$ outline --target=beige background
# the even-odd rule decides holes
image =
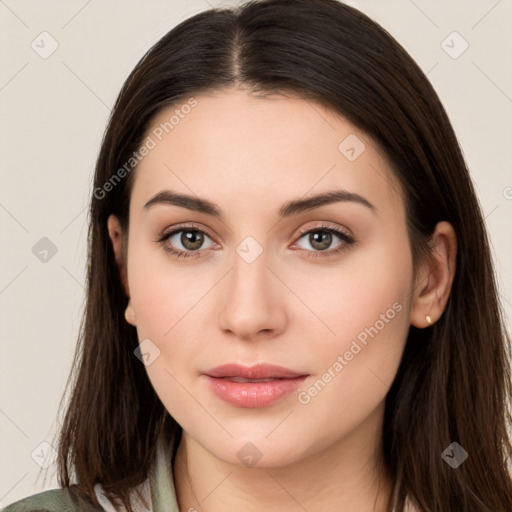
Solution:
[[[109,112],[122,83],[144,52],[178,22],[211,6],[235,4],[213,0],[117,1],[109,0],[33,1],[0,0],[1,65],[0,70],[0,157],[2,177],[0,192],[0,221],[2,240],[0,275],[1,340],[2,344],[0,403],[0,507],[32,493],[57,486],[52,464],[44,486],[40,465],[51,461],[52,449],[49,445],[57,428],[56,411],[68,373],[83,306],[88,202],[94,164]],[[491,235],[502,298],[509,319],[512,312],[512,65],[512,0],[439,1],[428,0],[348,1],[383,25],[408,50],[429,77],[444,103],[467,158]],[[58,252],[36,255],[31,249],[46,236]],[[55,52],[44,59],[39,53],[51,50],[52,38],[59,44]],[[464,39],[470,45],[458,58],[450,57],[464,48]],[[44,30],[52,36],[39,36]],[[451,35],[456,30],[463,38]]]

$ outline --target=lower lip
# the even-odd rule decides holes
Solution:
[[[307,376],[302,376],[294,378],[278,379],[272,381],[260,382],[236,382],[225,379],[212,377],[205,375],[213,392],[221,399],[235,406],[249,408],[259,408],[269,406],[297,389],[303,383]]]

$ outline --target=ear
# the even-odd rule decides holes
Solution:
[[[121,281],[127,296],[130,297],[127,275],[126,261],[125,246],[125,242],[127,234],[123,233],[119,220],[115,215],[110,215],[107,220],[107,224],[109,236],[112,243],[116,261],[120,276]]]
[[[437,223],[432,240],[432,252],[426,259],[418,273],[415,283],[414,294],[410,317],[410,322],[414,327],[422,328],[430,326],[426,318],[429,315],[433,324],[440,318],[444,310],[450,294],[456,268],[457,238],[452,225],[445,221]]]

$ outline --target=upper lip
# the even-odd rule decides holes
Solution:
[[[275,365],[262,363],[254,365],[250,367],[243,366],[235,363],[231,363],[215,367],[204,372],[205,375],[218,378],[227,377],[241,377],[247,379],[287,378],[294,378],[306,375],[308,374],[296,372],[287,368]]]

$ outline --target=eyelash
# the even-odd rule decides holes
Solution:
[[[320,258],[328,258],[342,253],[346,251],[356,242],[355,239],[343,231],[326,225],[322,225],[311,228],[301,228],[299,231],[300,235],[297,241],[304,237],[307,234],[317,232],[325,232],[333,234],[339,237],[343,242],[338,249],[327,251],[313,251],[305,249],[300,249],[307,251],[307,257],[313,259]],[[161,245],[165,251],[178,258],[198,258],[201,254],[202,250],[190,251],[181,251],[174,249],[165,243],[169,238],[178,233],[188,231],[197,233],[201,233],[211,238],[205,231],[191,224],[183,226],[180,226],[169,232],[162,233],[155,241]]]

